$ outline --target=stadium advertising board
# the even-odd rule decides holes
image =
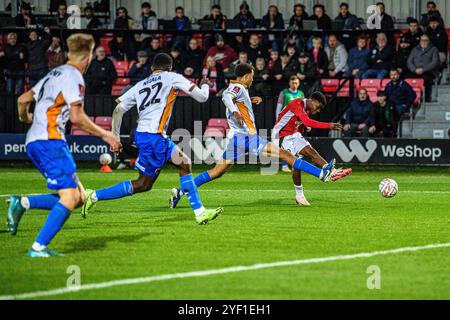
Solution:
[[[72,136],[68,135],[67,140],[70,150],[74,156],[74,159],[78,161],[98,161],[100,155],[109,151],[108,145],[100,138],[92,136]],[[26,134],[0,134],[0,160],[28,160],[25,147],[25,142]]]

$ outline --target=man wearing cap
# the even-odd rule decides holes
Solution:
[[[212,56],[216,62],[222,65],[224,72],[227,72],[230,64],[238,58],[235,51],[229,46],[225,44],[223,36],[220,33],[215,36],[216,41],[216,45],[210,48],[207,52],[207,56]]]
[[[149,61],[147,52],[142,50],[143,51],[138,51],[137,56],[138,60],[137,63],[133,64],[133,65],[128,72],[127,76],[132,79],[131,80],[131,84],[133,85],[149,76],[151,73],[151,62]]]

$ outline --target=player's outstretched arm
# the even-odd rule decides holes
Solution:
[[[18,111],[19,121],[29,124],[33,123],[33,114],[29,112],[29,109],[31,105],[34,101],[34,94],[33,90],[29,90],[21,95],[18,99]]]
[[[89,118],[84,111],[83,103],[79,102],[71,105],[70,112],[70,120],[73,124],[77,124],[79,128],[93,135],[100,137],[111,146],[111,151],[115,152],[119,152],[122,148],[120,141],[113,133],[105,130],[98,126],[93,122]]]
[[[206,78],[204,78],[200,81],[199,86],[194,85],[189,89],[189,93],[188,93],[192,98],[198,102],[203,103],[207,101],[209,97],[210,81]]]
[[[127,107],[126,109],[118,98],[116,101],[118,103],[112,114],[112,132],[119,140],[120,138],[120,130],[123,117],[123,115],[128,111]]]

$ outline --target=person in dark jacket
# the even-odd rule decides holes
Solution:
[[[182,63],[181,50],[177,47],[175,46],[171,48],[169,54],[172,59],[172,71],[181,74],[183,71]]]
[[[364,36],[359,36],[357,42],[357,46],[353,48],[349,51],[348,62],[348,69],[345,75],[346,77],[353,76],[357,78],[361,78],[361,77],[366,71],[369,67],[367,61],[370,53],[369,49],[367,49],[366,45],[367,41]]]
[[[289,27],[295,30],[303,30],[303,21],[308,19],[309,17],[307,13],[303,4],[295,4],[293,10],[293,14],[290,19],[289,22]]]
[[[252,87],[254,88],[256,96],[257,95],[269,96],[272,92],[272,88],[269,82],[270,74],[270,72],[267,67],[264,58],[261,57],[256,59],[254,73],[254,79]]]
[[[50,0],[49,11],[51,13],[53,13],[57,12],[58,8],[60,4],[66,4],[66,0]]]
[[[135,52],[133,47],[132,46],[128,46],[125,42],[125,38],[123,32],[119,31],[119,32],[115,33],[113,38],[108,44],[109,47],[111,52],[112,58],[117,61],[131,61],[135,59]]]
[[[101,23],[99,19],[98,18],[94,16],[94,11],[92,6],[86,6],[84,10],[84,14],[85,16],[83,20],[82,19],[81,27],[87,29],[97,29],[101,27]]]
[[[148,57],[148,55],[146,51],[140,51],[137,53],[137,57],[138,61],[134,64],[133,65],[128,72],[127,77],[131,78],[131,85],[133,85],[142,80],[148,77],[151,73],[151,62]]]
[[[268,53],[267,49],[263,46],[257,34],[251,34],[249,40],[249,45],[242,50],[247,52],[249,61],[254,65],[255,65],[256,61],[257,58],[262,57],[266,60],[268,59]]]
[[[392,63],[392,67],[394,67],[398,69],[402,77],[404,77],[408,74],[407,61],[411,52],[413,48],[407,40],[403,37],[400,40],[395,56],[394,62]]]
[[[49,70],[48,65],[48,58],[47,51],[50,46],[52,42],[52,38],[48,26],[44,30],[44,37],[41,39],[39,39],[38,31],[35,29],[31,30],[29,34],[29,42],[25,44],[27,54],[28,62],[28,67],[29,81],[31,86],[33,86],[42,78],[47,74]]]
[[[311,20],[316,20],[317,22],[317,28],[321,30],[331,30],[332,28],[331,22],[332,22],[331,18],[326,14],[324,5],[320,4],[316,4],[313,8],[313,10],[314,14],[308,18]]]
[[[340,4],[340,12],[338,16],[336,16],[335,21],[343,24],[343,30],[360,30],[360,25],[357,16],[349,12],[349,5],[344,2]],[[348,52],[353,46],[355,42],[356,36],[350,33],[345,33],[345,32],[340,35],[340,41],[345,47]]]
[[[370,135],[377,137],[387,137],[385,138],[395,137],[397,132],[397,128],[399,120],[399,116],[396,109],[392,104],[387,101],[387,97],[385,91],[377,91],[377,102],[374,103],[371,112],[371,117],[370,126],[368,130]]]
[[[96,52],[96,58],[92,62],[89,67],[85,75],[86,85],[86,94],[104,94],[106,95],[111,94],[112,86],[114,82],[117,78],[117,74],[114,65],[110,59],[106,57],[105,51],[103,47],[97,47]]]
[[[399,115],[408,114],[412,105],[416,98],[416,94],[410,85],[405,81],[400,78],[400,74],[397,69],[394,68],[390,70],[390,77],[391,81],[386,85],[385,90],[387,97],[388,102],[394,105]]]
[[[408,18],[408,26],[409,26],[408,30],[404,33],[403,34],[402,38],[409,44],[409,48],[412,50],[415,46],[419,45],[420,39],[420,38],[423,33],[422,29],[420,27],[418,20],[413,18]]]
[[[298,61],[298,71],[296,75],[300,80],[304,88],[304,93],[309,93],[311,88],[316,80],[317,80],[316,71],[314,65],[310,60],[309,56],[306,52],[302,52],[299,54]]]
[[[328,57],[323,48],[322,43],[322,38],[318,37],[314,37],[312,40],[312,48],[308,51],[309,57],[309,59],[313,64],[315,68],[317,76],[317,78],[319,78],[328,74]]]
[[[222,30],[225,29],[225,20],[228,18],[222,13],[221,9],[221,5],[216,4],[211,7],[211,9],[210,14],[203,17],[203,20],[208,21],[213,21],[214,25],[214,29]]]
[[[430,19],[435,17],[438,18],[440,25],[443,26],[445,25],[441,15],[434,1],[428,1],[427,4],[427,12],[421,15],[420,25],[427,29]]]
[[[57,10],[57,14],[55,18],[55,22],[56,26],[63,29],[67,28],[67,23],[69,16],[67,13],[67,7],[66,3],[60,3]]]
[[[31,25],[35,25],[36,24],[36,20],[34,16],[31,12],[31,8],[30,4],[23,2],[20,7],[20,12],[15,18],[15,25],[18,27],[27,27]]]
[[[279,11],[277,5],[270,5],[267,14],[262,17],[261,24],[261,28],[267,30],[284,29],[284,22],[282,14]],[[271,50],[279,51],[281,48],[283,40],[282,39],[282,35],[278,34],[267,34],[264,41],[266,46],[273,49]]]
[[[234,18],[233,19],[236,24],[238,24],[241,29],[255,28],[256,26],[256,22],[254,17],[250,10],[249,5],[244,1],[240,6],[240,12],[236,14]]]
[[[172,21],[174,21],[176,26],[176,30],[182,31],[185,30],[191,30],[192,28],[191,22],[190,20],[185,14],[184,8],[182,6],[178,6],[175,10],[175,16]],[[185,50],[189,39],[189,35],[178,35],[174,38],[172,47],[175,47],[182,48],[182,50]]]
[[[420,45],[412,49],[407,61],[407,66],[409,70],[412,77],[420,77],[424,79],[425,85],[425,101],[430,103],[431,99],[431,93],[432,89],[433,81],[439,74],[440,63],[439,60],[439,54],[437,48],[432,45],[427,35],[422,35]]]
[[[118,7],[116,11],[116,19],[114,22],[114,29],[120,29],[127,30],[132,29],[132,28],[134,24],[133,20],[128,14],[128,10],[124,7]]]
[[[368,130],[371,122],[371,110],[373,106],[368,96],[367,90],[361,87],[358,93],[358,97],[351,103],[345,115],[345,124],[343,128],[343,132],[344,136],[354,136],[358,135],[363,137],[367,137],[369,132]]]
[[[197,39],[190,39],[188,48],[182,56],[182,62],[183,74],[188,77],[200,78],[203,66],[203,61],[205,57],[205,53],[198,45]]]
[[[289,80],[292,76],[296,75],[299,70],[298,65],[296,59],[291,58],[287,52],[282,52],[280,55],[280,59],[276,62],[271,72],[271,77],[274,81],[274,91],[279,92],[289,84]]]
[[[386,35],[383,33],[378,33],[376,39],[376,46],[372,49],[368,58],[368,62],[369,68],[362,76],[363,79],[369,78],[373,78],[384,79],[388,74],[391,67],[392,62],[394,58],[394,53],[393,47],[389,45]]]
[[[389,31],[394,29],[394,21],[392,17],[393,16],[391,16],[385,12],[385,7],[384,3],[380,2],[379,2],[375,5],[378,7],[379,13],[379,18],[381,19],[380,23],[380,27],[379,29],[376,23],[376,17],[372,22],[374,29],[382,30],[384,32]],[[395,42],[394,33],[390,32],[387,35],[388,43],[391,45],[395,45]]]
[[[140,46],[139,50],[142,51],[146,51],[148,57],[150,61],[153,61],[153,58],[158,54],[163,52],[159,38],[155,37],[154,38],[148,37],[143,40]]]
[[[9,33],[7,36],[7,43],[4,47],[4,55],[5,75],[7,87],[7,94],[12,95],[16,94],[18,95],[22,94],[24,90],[25,69],[26,57],[26,49],[22,45],[17,43],[17,33]]]
[[[431,42],[438,50],[441,64],[442,66],[445,62],[447,57],[448,45],[448,35],[444,27],[445,26],[440,25],[439,19],[436,17],[432,17],[429,21],[429,25],[426,30],[425,33],[428,35]]]

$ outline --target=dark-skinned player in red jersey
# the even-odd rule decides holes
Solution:
[[[320,92],[314,92],[309,99],[296,99],[287,104],[278,117],[275,125],[272,131],[272,140],[279,139],[279,143],[280,147],[297,157],[306,157],[310,159],[313,164],[320,168],[328,163],[310,144],[302,135],[305,131],[311,128],[321,129],[342,130],[343,126],[338,123],[331,123],[315,121],[308,116],[318,114],[325,106],[327,102],[325,96]],[[294,169],[292,172],[292,177],[296,194],[296,203],[302,206],[309,206],[310,204],[306,199],[303,192],[303,188],[301,180],[301,172]],[[332,176],[333,181],[343,178],[351,173],[353,169],[336,169]]]

